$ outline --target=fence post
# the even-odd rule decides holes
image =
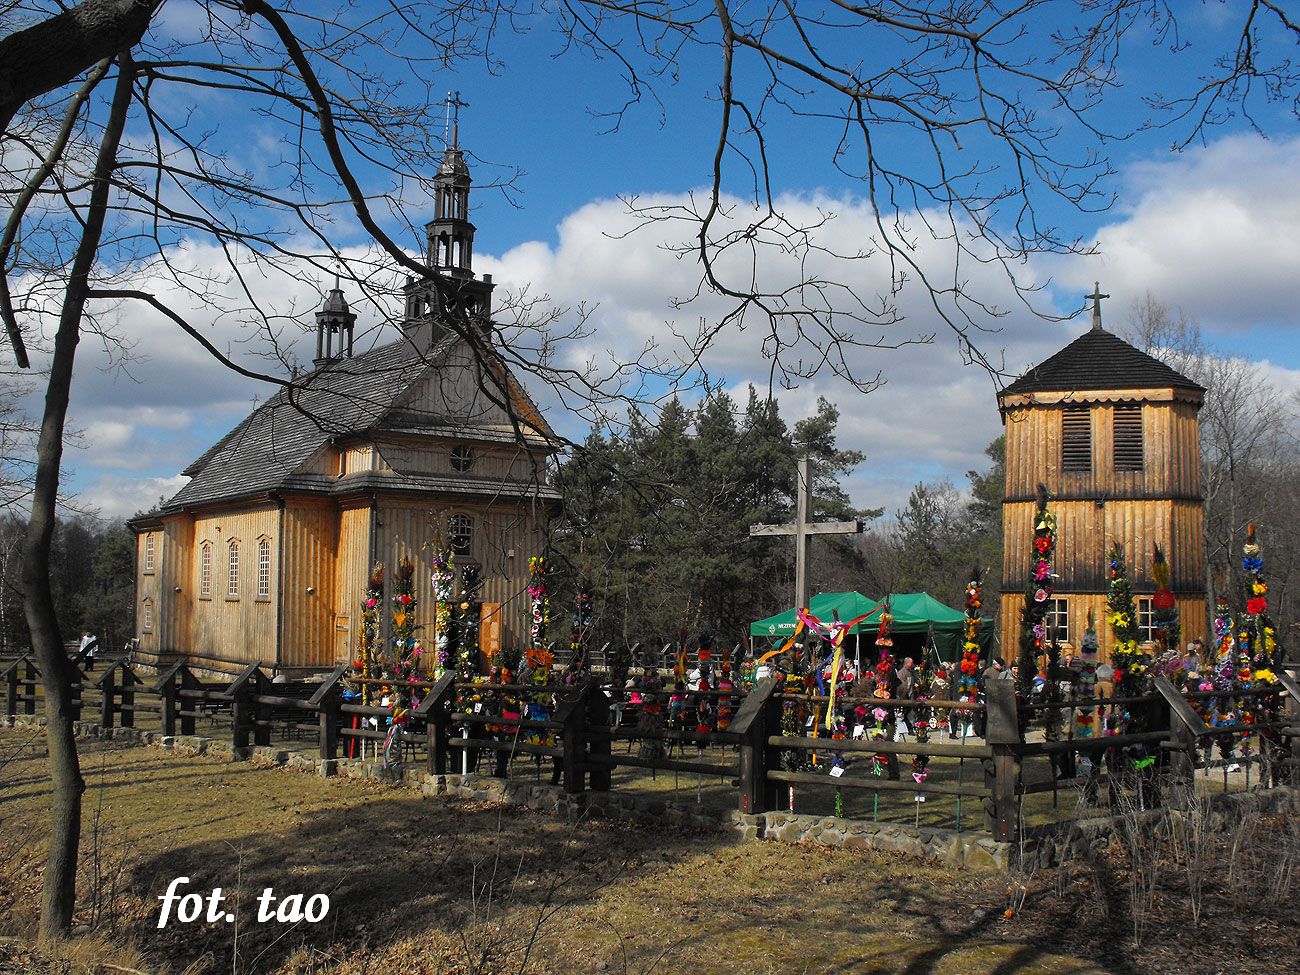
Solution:
[[[25,715],[36,715],[36,689],[38,673],[29,656],[23,658],[24,680],[26,694],[23,705]]]
[[[115,713],[114,702],[115,697],[117,664],[110,664],[107,670],[96,682],[101,691],[102,697],[100,720],[100,726],[104,729],[110,729],[114,727],[114,717]]]
[[[558,703],[553,719],[562,724],[561,734],[562,762],[562,785],[564,792],[570,794],[583,792],[585,779],[585,733],[587,700],[596,682],[590,678],[568,692],[567,696]]]
[[[665,644],[662,649],[661,654],[660,667],[671,670],[675,664],[674,644],[670,643]]]
[[[1177,770],[1185,774],[1189,782],[1194,783],[1197,760],[1197,746],[1202,737],[1209,730],[1179,690],[1174,687],[1166,677],[1158,676],[1153,680],[1153,687],[1164,705],[1162,709],[1163,729],[1151,730],[1169,730],[1173,741],[1178,748],[1176,754],[1182,757],[1182,767]]]
[[[989,828],[995,840],[1009,842],[1015,839],[1017,831],[1017,794],[1021,767],[1019,747],[1023,742],[1016,700],[1014,682],[996,678],[987,682],[985,696],[986,718],[986,741],[992,747],[993,758],[986,763],[986,782],[991,794],[991,802]]]
[[[153,689],[160,695],[160,719],[164,736],[172,737],[176,736],[176,724],[178,697],[178,675],[184,667],[184,662],[177,662],[161,675]]]
[[[769,751],[767,739],[770,735],[769,722],[780,683],[777,677],[767,677],[757,683],[745,698],[732,721],[729,730],[741,735],[739,757],[740,786],[739,809],[742,814],[756,814],[774,809],[775,798],[767,778]]]
[[[260,661],[248,665],[235,679],[222,695],[231,701],[232,717],[232,745],[237,751],[249,747],[250,732],[256,744],[269,744],[269,734],[264,736],[263,731],[257,724],[258,708],[252,697],[260,688]],[[267,741],[260,740],[267,736]]]
[[[593,791],[609,791],[612,781],[612,766],[599,761],[600,758],[608,758],[612,753],[611,718],[611,698],[597,683],[591,688],[587,701],[585,734],[588,740],[589,755],[595,760],[589,770],[589,784]]]
[[[424,721],[426,734],[426,770],[429,775],[444,777],[447,773],[449,761],[450,715],[449,703],[453,696],[456,673],[449,669],[435,682],[414,712],[415,717]]]
[[[1293,675],[1279,666],[1275,671],[1277,678],[1287,697],[1287,716],[1292,722],[1292,727],[1284,730],[1292,732],[1289,737],[1290,745],[1289,768],[1287,768],[1285,780],[1292,784],[1300,783],[1300,735],[1293,733],[1299,730],[1300,722],[1300,685]]]
[[[85,675],[76,664],[70,666],[72,679],[70,683],[71,697],[71,720],[76,721],[81,721],[84,699]]]
[[[318,714],[319,742],[319,757],[324,760],[332,760],[336,758],[340,717],[341,694],[339,686],[344,675],[350,667],[346,664],[338,666],[309,700],[308,704],[316,709]]]
[[[17,712],[19,678],[19,667],[21,658],[15,660],[2,672],[5,680],[5,713],[7,717],[12,718],[16,716]]]
[[[133,728],[135,724],[135,686],[141,682],[129,665],[121,661],[120,666],[122,678],[120,687],[118,709],[120,726],[124,728]]]
[[[196,720],[195,713],[199,708],[203,698],[196,696],[189,697],[189,707],[185,706],[185,699],[178,694],[178,703],[177,710],[180,720],[181,735],[194,735],[196,731]],[[187,665],[182,665],[178,673],[178,690],[202,690],[203,685],[193,673]]]

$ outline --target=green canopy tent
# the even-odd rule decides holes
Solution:
[[[965,614],[944,604],[925,593],[900,593],[891,595],[890,607],[893,618],[890,629],[895,636],[916,636],[915,640],[899,640],[895,655],[913,643],[918,650],[924,643],[925,637],[931,634],[940,658],[951,663],[959,659],[964,638]],[[870,646],[879,628],[880,600],[870,599],[857,592],[820,594],[811,600],[810,613],[818,619],[829,622],[837,610],[839,618],[845,622],[869,611],[869,615],[848,632],[857,637],[858,648],[864,642]],[[792,609],[751,624],[751,647],[756,639],[783,640],[793,634],[796,624],[796,612]],[[993,629],[991,620],[983,619],[978,638],[985,660],[990,656]]]

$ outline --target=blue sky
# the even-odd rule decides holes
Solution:
[[[669,299],[690,291],[698,271],[663,251],[673,240],[663,227],[624,237],[632,222],[618,198],[632,196],[672,204],[707,185],[718,117],[718,67],[707,49],[686,57],[674,82],[663,81],[609,133],[609,120],[592,115],[623,101],[613,65],[571,55],[555,59],[559,40],[534,23],[529,32],[501,36],[498,64],[480,62],[430,76],[433,91],[458,90],[470,106],[462,113],[461,142],[473,155],[476,270],[493,273],[502,292],[527,287],[566,306],[598,302],[591,348],[627,349],[673,320],[685,325],[721,314],[725,307],[707,299],[678,311]],[[1098,214],[1049,205],[1043,216],[1103,248],[1100,257],[1039,259],[1027,268],[1035,281],[1052,282],[1043,303],[1057,314],[1075,310],[1096,278],[1111,295],[1106,320],[1118,329],[1146,290],[1196,320],[1218,347],[1260,363],[1260,377],[1287,391],[1300,385],[1300,317],[1293,308],[1294,283],[1300,275],[1300,133],[1285,106],[1260,105],[1261,136],[1238,118],[1207,131],[1205,139],[1171,153],[1174,130],[1140,130],[1150,113],[1139,96],[1160,87],[1180,91],[1193,83],[1196,58],[1215,47],[1242,4],[1180,4],[1185,51],[1178,55],[1134,39],[1118,61],[1124,86],[1108,94],[1096,114],[1108,129],[1130,137],[1102,145],[1116,172],[1105,184],[1116,205]],[[270,391],[207,366],[202,355],[142,316],[121,323],[147,357],[127,373],[101,370],[105,358],[89,341],[83,345],[73,419],[88,435],[68,456],[70,487],[107,514],[126,515],[178,487],[177,472]],[[959,484],[1000,428],[991,379],[979,369],[962,366],[955,344],[915,294],[899,299],[914,331],[937,333],[931,345],[863,354],[857,367],[884,374],[886,385],[865,396],[827,373],[777,393],[788,421],[811,410],[819,394],[840,405],[842,443],[865,451],[869,460],[846,487],[859,505],[898,507],[916,480],[948,477]],[[852,249],[870,229],[861,186],[835,170],[826,129],[776,117],[768,139],[774,192],[789,213],[835,212],[824,238],[828,245]],[[1082,319],[1059,325],[1014,312],[980,343],[1011,374],[1057,350],[1086,327]],[[766,369],[751,335],[730,335],[718,343],[707,361],[712,373],[732,390],[765,378]],[[266,136],[254,116],[230,116],[215,102],[198,110],[222,118],[225,135],[253,148]],[[925,164],[906,137],[883,147],[900,166]],[[171,4],[167,29],[183,34],[188,7]],[[513,166],[523,172],[508,192],[490,186]],[[582,436],[580,419],[555,416],[565,433]],[[214,256],[195,246],[185,256],[198,268]],[[212,334],[232,341],[227,324],[212,316]],[[410,201],[410,217],[424,219],[420,201]],[[990,278],[987,291],[997,300],[1007,297]],[[307,303],[315,296],[298,291],[282,296]],[[856,35],[844,35],[845,51],[857,44]],[[361,246],[343,227],[344,245]],[[867,288],[878,270],[863,268]]]

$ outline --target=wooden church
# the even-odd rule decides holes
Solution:
[[[1006,433],[1006,472],[1001,637],[1002,657],[1012,659],[1017,652],[1025,589],[1030,577],[1036,485],[1046,485],[1058,526],[1054,589],[1047,619],[1064,654],[1078,649],[1090,611],[1095,615],[1103,660],[1114,640],[1106,624],[1107,556],[1113,542],[1123,544],[1143,635],[1149,643],[1154,641],[1151,599],[1156,587],[1151,575],[1155,544],[1167,554],[1184,640],[1206,637],[1207,616],[1204,553],[1204,500],[1201,479],[1198,415],[1205,389],[1102,327],[1099,287],[1094,293],[1091,329],[999,392],[998,402]]]
[[[471,177],[454,137],[435,178],[435,214],[426,227],[425,261],[436,272],[425,279],[408,278],[400,339],[362,354],[353,355],[354,316],[337,284],[317,314],[317,357],[313,371],[257,409],[182,472],[191,480],[159,509],[132,522],[137,538],[137,637],[142,655],[159,663],[184,658],[211,670],[233,670],[255,660],[282,671],[323,669],[352,658],[359,640],[360,606],[372,564],[383,563],[390,572],[403,556],[413,560],[424,644],[433,645],[430,539],[443,536],[459,566],[474,562],[484,579],[483,648],[523,644],[528,639],[528,559],[542,551],[548,521],[558,506],[558,494],[546,481],[555,438],[542,415],[491,349],[491,278],[472,273],[474,225],[468,220]]]

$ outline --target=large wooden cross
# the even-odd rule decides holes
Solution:
[[[798,461],[798,487],[795,520],[792,524],[773,525],[757,524],[750,527],[750,536],[793,535],[796,542],[796,588],[795,597],[796,609],[807,609],[809,602],[809,582],[808,578],[810,545],[812,535],[831,534],[856,534],[864,531],[861,520],[833,522],[810,522],[811,463],[806,455]]]

